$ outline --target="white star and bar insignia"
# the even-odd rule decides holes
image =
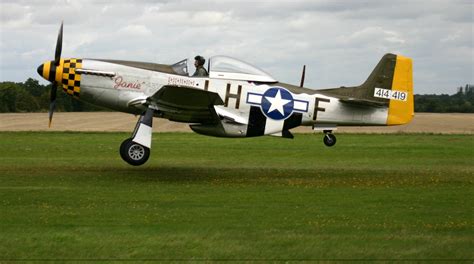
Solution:
[[[269,118],[276,120],[283,120],[287,118],[294,112],[299,112],[303,113],[308,111],[308,107],[309,103],[307,101],[294,99],[292,95],[289,91],[284,88],[280,87],[271,87],[262,94],[252,93],[248,92],[246,101],[248,104],[259,105],[263,113]]]

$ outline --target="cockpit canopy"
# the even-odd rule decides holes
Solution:
[[[252,65],[237,59],[231,57],[225,56],[212,56],[209,61],[209,74],[210,78],[222,79],[241,80],[263,82],[277,82],[274,78],[267,73],[260,69]]]
[[[189,75],[188,70],[188,65],[187,67],[188,59],[184,59],[172,65],[171,66],[174,72],[175,72],[180,75],[187,76]]]
[[[260,69],[250,64],[234,58],[226,56],[214,56],[209,59],[209,65],[208,69],[210,78],[221,79],[239,80],[261,82],[278,82],[274,78],[267,73]],[[186,59],[171,65],[174,72],[180,75],[187,76],[192,75],[192,73],[188,71],[188,60]]]

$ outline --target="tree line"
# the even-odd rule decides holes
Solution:
[[[24,82],[0,82],[0,112],[4,113],[17,112],[47,112],[49,109],[51,84],[45,85],[40,84],[37,80],[30,78]],[[56,111],[63,112],[75,112],[98,111],[107,111],[107,109],[102,108],[77,100],[74,98],[59,90],[57,93],[56,107]],[[60,86],[58,89],[62,89]]]
[[[37,80],[30,78],[24,82],[0,82],[0,112],[4,113],[13,112],[47,112],[49,108],[49,95],[51,88],[51,84],[45,85],[40,84]],[[415,112],[425,112],[448,113],[456,112],[463,113],[474,113],[474,92],[471,90],[464,93],[462,91],[452,95],[443,94],[439,95],[432,94],[430,95],[415,95]],[[77,100],[63,92],[58,91],[57,96],[57,103],[56,107],[57,111],[70,112],[105,111],[109,110],[99,107]]]
[[[453,95],[449,95],[445,94],[439,95],[432,94],[424,95],[415,95],[415,112],[422,112],[445,113],[474,113],[474,93],[472,91],[465,93],[459,92]]]

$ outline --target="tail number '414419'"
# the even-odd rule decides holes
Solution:
[[[406,101],[407,99],[407,93],[405,92],[393,90],[386,89],[380,88],[375,88],[374,93],[374,97],[389,99],[397,100],[402,101]]]

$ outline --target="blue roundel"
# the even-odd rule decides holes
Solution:
[[[293,111],[294,103],[293,98],[291,93],[285,89],[280,87],[272,87],[265,91],[265,92],[262,96],[261,107],[264,114],[268,117],[275,120],[280,120],[285,119],[289,117]]]

